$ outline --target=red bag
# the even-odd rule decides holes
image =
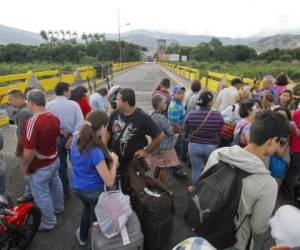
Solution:
[[[233,140],[233,136],[236,125],[237,124],[231,123],[224,123],[224,124],[220,132],[220,136],[225,139],[229,141]]]

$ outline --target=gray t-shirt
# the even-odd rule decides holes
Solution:
[[[16,133],[19,135],[22,134],[22,130],[25,122],[32,116],[32,114],[28,109],[26,105],[22,106],[17,112],[16,117],[16,123],[17,129]]]
[[[188,113],[193,110],[197,109],[198,105],[197,107],[197,101],[199,96],[201,92],[201,91],[199,92],[191,92],[186,101],[185,107],[186,109],[186,113]]]

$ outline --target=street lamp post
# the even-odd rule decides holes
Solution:
[[[120,66],[121,68],[122,58],[121,44],[121,40],[120,27],[120,12],[118,8],[118,31],[119,37],[118,35],[119,41],[119,60]]]
[[[121,38],[121,32],[120,17],[120,11],[118,8],[118,35],[119,51],[119,60],[120,66],[121,68],[122,58],[122,53]],[[129,23],[124,24],[127,25],[127,26],[131,24]]]

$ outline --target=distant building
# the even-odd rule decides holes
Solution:
[[[165,55],[166,47],[167,42],[166,39],[158,39],[157,42],[157,49],[156,54],[158,59],[160,60],[164,60]]]
[[[157,50],[158,54],[160,52],[165,52],[166,48],[166,39],[158,39],[157,42]]]

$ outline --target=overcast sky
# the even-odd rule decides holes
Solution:
[[[146,29],[171,33],[176,33],[235,37],[244,37],[256,35],[268,35],[277,33],[298,31],[300,34],[300,0],[187,0],[182,1],[174,0],[96,0],[1,0],[1,7],[0,24],[36,32],[43,30],[68,30],[91,33],[118,33],[118,9],[120,9],[121,23],[121,32],[137,29]],[[131,23],[127,27],[125,23]]]

